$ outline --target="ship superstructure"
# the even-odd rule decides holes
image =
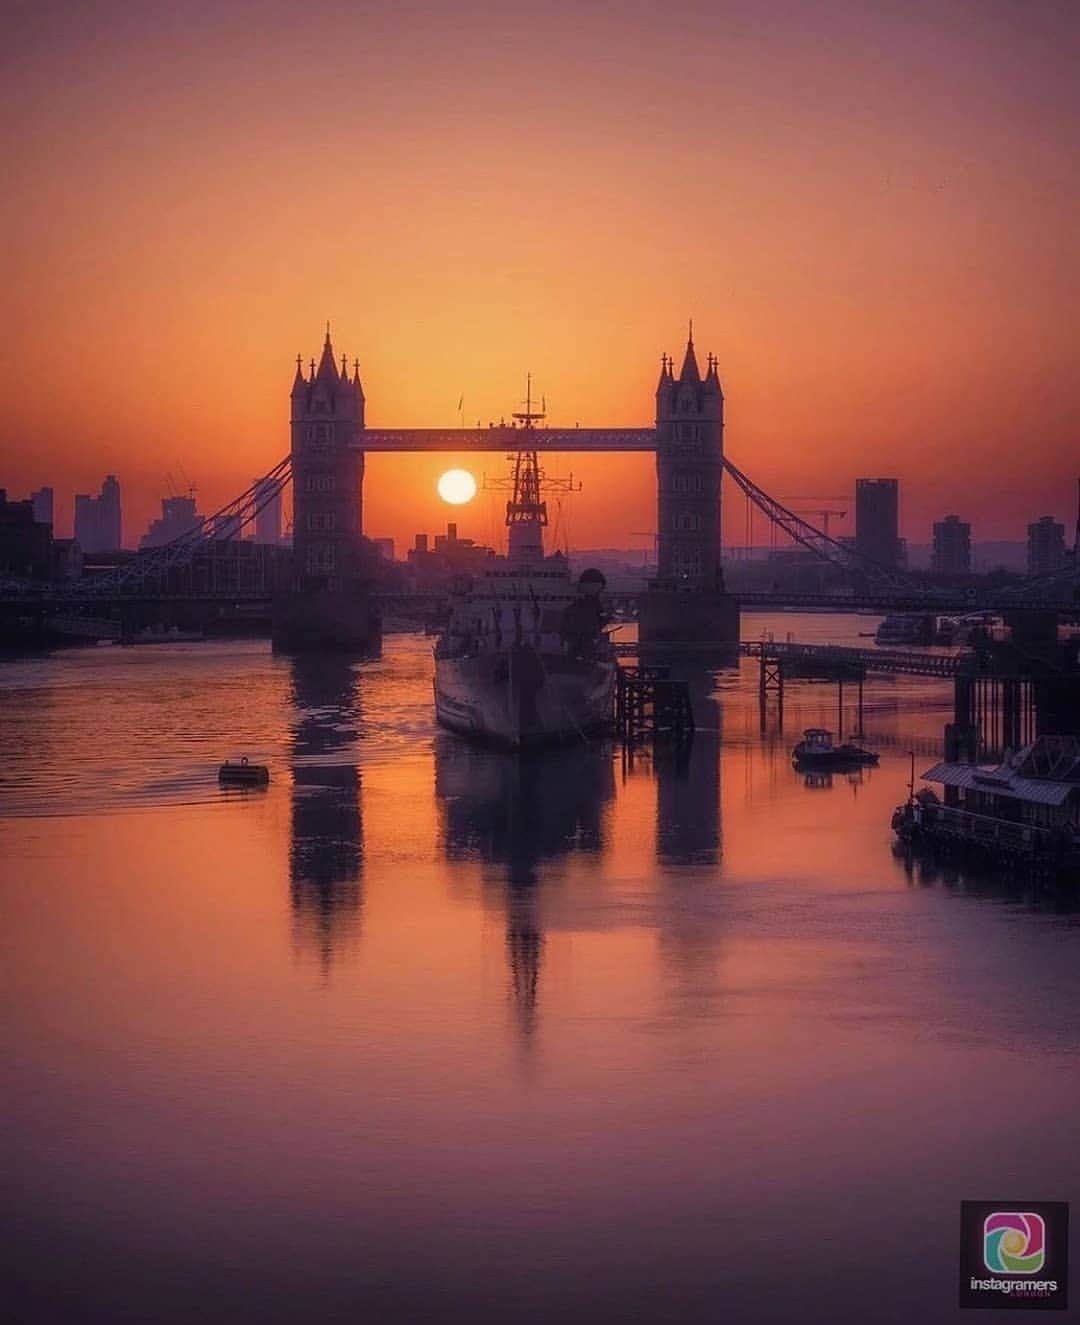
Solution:
[[[450,729],[513,746],[583,737],[610,723],[617,662],[605,628],[604,580],[599,571],[587,570],[573,583],[565,555],[545,555],[543,533],[548,522],[537,449],[523,448],[514,454],[513,494],[506,506],[508,556],[495,558],[481,576],[461,578],[452,595],[449,621],[435,648],[435,700],[437,721]],[[520,426],[532,432],[545,413],[532,409],[531,383],[524,410],[513,416]]]

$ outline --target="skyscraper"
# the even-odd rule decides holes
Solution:
[[[933,545],[932,568],[937,574],[954,575],[965,575],[971,572],[971,525],[955,515],[949,515],[943,520],[935,523],[933,527]]]
[[[855,548],[858,553],[881,566],[895,568],[901,564],[901,545],[899,537],[899,484],[896,478],[858,478],[856,482],[856,519]]]
[[[51,525],[54,523],[54,492],[52,486],[45,486],[40,489],[31,493],[30,498],[33,509],[34,522]]]
[[[1028,573],[1032,575],[1048,574],[1064,567],[1067,561],[1067,555],[1064,538],[1065,532],[1064,524],[1055,520],[1049,514],[1028,525],[1028,550],[1027,555]]]
[[[84,552],[95,553],[118,550],[122,545],[122,526],[120,485],[115,475],[109,475],[104,479],[99,497],[82,494],[75,495],[75,537]]]
[[[195,496],[174,496],[161,499],[162,515],[151,523],[146,532],[140,539],[139,546],[140,550],[163,546],[191,532],[199,526],[203,518],[197,513]]]
[[[254,525],[254,542],[258,544],[278,545],[281,541],[282,519],[281,494],[279,490],[268,496],[274,487],[263,479],[255,479],[256,514]]]

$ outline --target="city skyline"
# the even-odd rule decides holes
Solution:
[[[1022,538],[1027,522],[1046,513],[1072,527],[1078,406],[1067,328],[1075,321],[1074,180],[1069,169],[1080,105],[1070,72],[1080,40],[1075,12],[1059,5],[889,6],[709,5],[507,8],[470,3],[423,16],[376,4],[357,10],[197,5],[182,18],[106,5],[93,21],[53,4],[15,17],[2,96],[16,135],[5,278],[17,334],[6,345],[12,379],[55,378],[49,392],[16,392],[5,438],[7,490],[85,491],[107,471],[122,475],[129,529],[146,528],[177,461],[199,478],[200,506],[215,509],[286,452],[290,361],[331,317],[337,342],[359,358],[374,425],[456,424],[509,414],[531,368],[557,424],[649,425],[660,353],[679,353],[687,315],[720,361],[730,455],[771,492],[848,491],[860,475],[895,474],[902,486],[901,535],[920,540],[946,511],[960,511],[987,538]],[[377,458],[368,467],[366,528],[402,544],[441,518],[433,457]],[[602,544],[649,525],[655,473],[648,457],[622,457],[616,485],[602,457],[574,458],[584,488],[576,507]],[[557,97],[551,89],[551,53],[565,34]]]

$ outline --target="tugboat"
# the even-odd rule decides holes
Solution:
[[[874,752],[849,742],[838,746],[833,744],[833,732],[822,728],[812,728],[804,730],[804,739],[795,746],[792,752],[793,766],[798,769],[841,769],[873,765],[879,763],[879,756]]]
[[[447,729],[511,747],[580,738],[610,725],[618,661],[605,628],[609,621],[603,600],[604,576],[597,570],[587,570],[572,584],[567,559],[559,553],[545,557],[543,539],[548,513],[541,495],[541,474],[536,450],[527,444],[514,457],[513,498],[507,502],[508,556],[493,559],[480,577],[461,577],[452,591],[449,618],[435,646],[434,698],[437,721]],[[531,383],[524,410],[513,416],[528,434],[545,415],[532,409]]]

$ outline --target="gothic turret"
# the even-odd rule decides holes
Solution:
[[[361,531],[363,459],[361,437],[363,426],[363,397],[357,371],[350,381],[346,359],[336,361],[328,324],[321,358],[306,379],[298,361],[291,396],[294,521],[294,585],[301,592],[318,586],[337,589],[358,573]]]
[[[724,592],[721,562],[721,481],[723,470],[724,399],[715,356],[708,354],[704,379],[697,360],[691,323],[681,368],[676,377],[672,360],[664,355],[656,391],[657,539],[657,573],[642,604],[638,636],[644,643],[705,644],[726,650],[736,646],[739,638],[738,603]]]
[[[657,391],[658,575],[661,580],[691,590],[713,592],[721,587],[720,550],[720,484],[722,468],[723,399],[714,357],[708,356],[706,377],[702,379],[696,355],[691,324],[679,378],[673,376],[671,361],[665,358]]]

